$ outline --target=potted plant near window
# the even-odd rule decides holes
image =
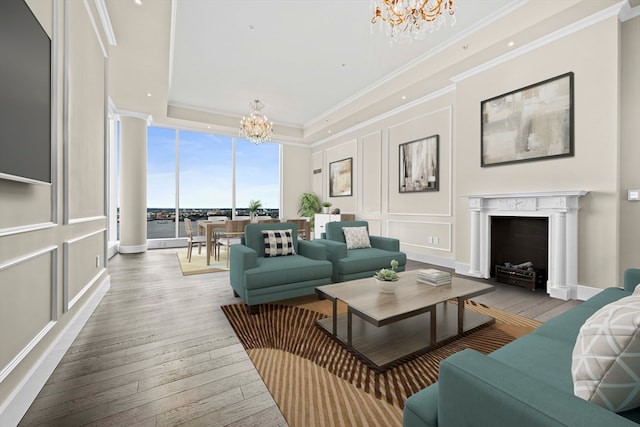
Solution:
[[[251,222],[255,222],[256,220],[257,212],[262,206],[262,202],[259,200],[251,200],[249,203],[248,207],[250,214],[250,218]]]
[[[310,230],[313,231],[314,229],[314,218],[315,214],[319,212],[321,207],[320,202],[318,196],[314,193],[303,193],[300,197],[300,207],[298,212],[301,216],[309,218],[310,224]]]
[[[328,213],[330,212],[329,209],[332,205],[332,203],[327,201],[326,201],[322,203],[322,212],[324,213]]]

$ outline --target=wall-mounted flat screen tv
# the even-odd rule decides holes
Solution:
[[[51,183],[51,40],[24,0],[0,0],[0,178],[32,183]]]

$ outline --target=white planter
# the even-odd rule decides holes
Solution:
[[[398,285],[398,280],[392,281],[380,280],[376,277],[373,278],[376,282],[379,288],[380,292],[385,293],[394,293]]]

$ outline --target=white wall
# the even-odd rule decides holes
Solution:
[[[108,287],[109,278],[105,265],[106,254],[105,135],[105,52],[102,41],[93,23],[98,22],[89,2],[39,1],[31,1],[34,13],[52,38],[54,67],[52,71],[54,102],[52,154],[54,173],[51,186],[37,186],[0,180],[0,353],[0,425],[12,425],[20,418],[56,363],[55,359],[65,353],[61,339],[79,316],[87,314],[97,303],[94,297],[103,294]],[[65,40],[65,30],[70,37]]]
[[[323,198],[327,197],[328,163],[341,157],[354,155],[356,183],[354,196],[332,202],[355,210],[358,219],[366,219],[379,226],[381,234],[399,238],[403,249],[412,258],[463,270],[469,262],[470,219],[465,194],[563,190],[586,190],[590,193],[581,199],[579,217],[579,285],[602,288],[620,283],[623,268],[638,264],[640,253],[637,205],[621,201],[629,186],[640,187],[637,165],[637,120],[632,118],[640,105],[636,81],[639,43],[637,19],[620,25],[616,17],[603,16],[586,26],[572,30],[517,53],[500,62],[467,61],[464,71],[459,66],[451,67],[448,86],[437,87],[404,110],[370,118],[364,125],[314,146],[313,161],[322,160],[323,175],[312,179],[320,180]],[[575,155],[571,157],[519,163],[484,168],[480,166],[480,105],[482,101],[569,72],[575,73]],[[440,136],[440,188],[438,192],[398,193],[398,144],[435,134]],[[620,97],[621,75],[625,86],[633,90],[626,96]],[[621,61],[620,27],[629,27],[623,31],[624,50]],[[621,98],[624,103],[623,113],[620,107]]]

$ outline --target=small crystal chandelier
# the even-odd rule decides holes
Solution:
[[[249,103],[252,112],[248,118],[242,117],[239,134],[241,137],[256,144],[271,141],[273,123],[268,121],[267,117],[261,114],[260,111],[265,106],[260,100],[255,100]]]
[[[375,24],[380,21],[387,35],[391,37],[391,43],[400,43],[426,39],[427,33],[438,29],[447,21],[447,15],[450,16],[451,25],[455,25],[455,15],[454,0],[371,0],[371,7],[374,13],[370,23]]]

